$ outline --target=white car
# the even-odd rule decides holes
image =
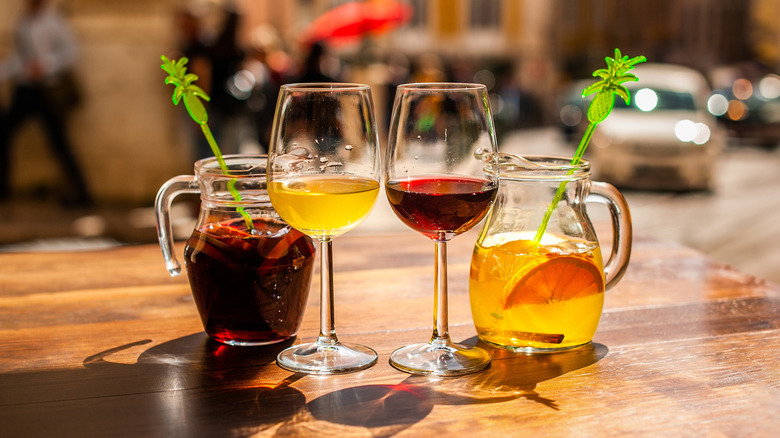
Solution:
[[[598,125],[585,155],[591,160],[595,178],[626,188],[681,190],[708,190],[713,188],[716,161],[725,144],[726,134],[713,115],[707,111],[707,100],[711,93],[707,81],[701,73],[683,66],[660,64],[640,64],[632,72],[639,78],[639,82],[628,82],[624,84],[631,92],[631,104],[627,107],[621,98],[616,97],[614,109],[607,119]]]

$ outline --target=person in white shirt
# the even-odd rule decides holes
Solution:
[[[91,200],[83,177],[72,151],[65,129],[65,117],[68,110],[62,100],[55,98],[60,82],[72,71],[77,59],[77,45],[74,35],[61,15],[44,0],[26,0],[24,11],[15,28],[13,53],[0,64],[0,81],[11,80],[13,87],[11,102],[6,114],[0,120],[0,199],[10,195],[10,153],[14,135],[26,120],[37,115],[45,128],[51,148],[62,167],[71,192],[66,194],[66,201],[78,205],[89,204]]]

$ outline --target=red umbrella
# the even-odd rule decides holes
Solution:
[[[376,35],[387,32],[400,26],[407,22],[412,17],[412,8],[406,3],[400,1],[386,0],[371,0],[367,1],[356,1],[343,4],[330,10],[314,20],[304,33],[304,40],[310,43],[325,41],[332,44],[346,44],[358,41],[365,35]]]

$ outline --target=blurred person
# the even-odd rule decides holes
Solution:
[[[325,72],[323,68],[323,63],[326,57],[326,47],[321,43],[317,42],[312,44],[302,64],[298,82],[306,83],[323,82],[337,82],[337,79]]]
[[[243,64],[243,69],[251,76],[252,89],[246,101],[252,124],[256,132],[256,139],[261,150],[267,151],[270,141],[270,137],[275,108],[280,88],[285,81],[283,72],[275,69],[269,57],[279,49],[274,48],[278,44],[280,39],[275,29],[267,25],[257,27],[252,33],[249,46]]]
[[[194,11],[188,8],[185,8],[177,12],[176,21],[177,37],[181,55],[189,60],[187,65],[188,71],[199,76],[199,80],[209,82],[207,58],[207,47],[205,43],[205,32],[200,19]]]
[[[397,87],[410,81],[410,61],[405,55],[398,53],[391,53],[386,60],[387,74],[385,78],[385,93],[384,110],[385,118],[384,123],[386,128],[390,126],[393,105]]]
[[[500,102],[494,112],[494,116],[498,139],[502,140],[510,131],[537,127],[543,125],[543,112],[538,101],[532,92],[520,82],[519,66],[506,65],[495,68],[495,85],[493,94]]]
[[[240,117],[245,110],[245,102],[237,97],[231,90],[231,82],[240,68],[244,58],[244,53],[238,42],[238,33],[241,22],[241,12],[230,2],[211,5],[218,8],[204,11],[184,10],[179,13],[178,21],[181,55],[188,58],[188,71],[198,76],[197,84],[209,94],[210,100],[206,105],[209,113],[209,124],[223,154],[237,153],[239,148],[236,134]],[[194,159],[199,159],[213,156],[213,152],[204,137],[198,133],[194,136]],[[204,25],[204,18],[217,19],[217,25]]]
[[[13,89],[10,105],[4,118],[0,122],[0,198],[10,197],[10,155],[13,137],[27,120],[37,115],[43,124],[51,147],[63,170],[70,190],[66,195],[65,201],[71,205],[80,206],[90,204],[92,200],[80,169],[72,152],[71,145],[67,137],[65,122],[69,110],[67,106],[75,101],[73,96],[67,101],[57,98],[66,94],[71,94],[72,89],[66,80],[74,67],[77,59],[77,42],[67,23],[57,10],[50,6],[47,0],[26,0],[23,12],[16,25],[13,36],[13,50],[11,56],[0,63],[0,81],[11,79]]]
[[[207,56],[210,66],[210,99],[209,106],[210,118],[213,122],[216,134],[220,140],[220,146],[224,154],[237,153],[239,144],[236,134],[238,119],[246,104],[230,91],[230,81],[239,70],[245,54],[238,44],[238,33],[241,17],[240,12],[233,7],[228,5],[224,7],[225,19],[215,39],[207,44]],[[208,156],[214,155],[209,152]]]
[[[206,53],[206,46],[204,42],[204,28],[201,22],[199,15],[193,7],[189,6],[176,11],[174,19],[178,52],[175,57],[184,57],[188,58],[187,72],[198,76],[197,84],[206,91],[210,82],[209,65]],[[192,161],[211,155],[209,143],[204,137],[202,131],[198,125],[193,123],[191,118],[186,111],[175,111],[180,130],[180,134],[188,148],[188,159]]]

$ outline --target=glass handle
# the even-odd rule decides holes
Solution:
[[[173,199],[180,194],[189,193],[200,193],[197,181],[194,176],[183,176],[173,177],[162,185],[157,194],[155,201],[155,211],[157,226],[157,234],[167,269],[172,277],[179,275],[181,271],[181,267],[173,251],[174,242],[170,217],[170,209]]]
[[[630,258],[632,243],[632,224],[628,204],[620,192],[610,184],[602,182],[592,182],[590,194],[587,201],[593,201],[605,204],[610,212],[613,235],[611,253],[604,267],[605,277],[605,289],[609,290],[620,280],[625,273]]]

